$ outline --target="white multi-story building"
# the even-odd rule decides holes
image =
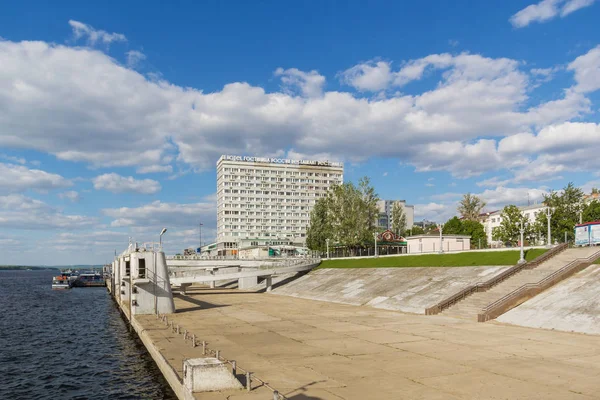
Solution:
[[[392,217],[392,212],[393,204],[397,201],[401,206],[406,217],[406,229],[411,229],[414,224],[414,206],[406,204],[406,200],[380,200],[376,203],[379,211],[378,227],[387,229],[391,229]]]
[[[331,185],[343,183],[343,164],[329,161],[294,160],[274,158],[231,156],[225,155],[220,157],[217,163],[217,249],[220,255],[236,253],[237,249],[251,246],[282,245],[305,246],[306,230],[310,221],[310,213],[316,201],[325,196]]]
[[[493,240],[493,229],[500,226],[502,219],[501,215],[503,210],[499,210],[493,212],[481,214],[480,216],[480,220],[484,227],[487,237],[488,243],[493,246],[502,244]],[[536,204],[532,205],[518,207],[522,214],[526,216],[530,224],[535,223],[537,216],[540,212],[545,212],[547,207],[542,204]]]

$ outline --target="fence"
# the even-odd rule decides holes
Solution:
[[[435,315],[450,307],[475,292],[483,292],[509,278],[518,272],[526,268],[533,268],[564,250],[568,248],[568,244],[565,243],[554,247],[530,262],[525,263],[513,266],[487,281],[474,284],[464,289],[435,305],[426,309],[426,315]]]
[[[202,354],[205,356],[212,356],[230,365],[232,369],[232,373],[237,380],[237,372],[240,371],[244,374],[245,380],[245,387],[247,391],[251,393],[253,381],[257,382],[271,391],[273,395],[272,400],[287,400],[288,398],[263,380],[257,377],[251,372],[237,365],[236,360],[229,360],[222,356],[220,350],[209,349],[207,341],[198,341],[195,334],[191,334],[188,330],[179,325],[169,321],[167,316],[156,314],[156,318],[158,319],[168,328],[174,333],[181,334],[185,343],[189,340],[193,348],[202,345]]]
[[[484,322],[496,318],[506,312],[538,294],[559,282],[588,267],[594,261],[600,257],[600,250],[589,257],[575,260],[536,283],[526,284],[498,300],[486,306],[478,316],[478,322]]]

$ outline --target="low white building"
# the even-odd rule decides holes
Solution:
[[[490,213],[484,213],[480,215],[480,222],[484,225],[484,230],[487,236],[487,241],[490,246],[495,247],[503,246],[501,242],[493,240],[493,229],[500,226],[502,221],[502,210],[498,210]],[[546,206],[542,204],[533,204],[535,205],[523,206],[517,208],[527,217],[530,224],[535,223],[538,213],[546,213]]]
[[[440,251],[440,235],[417,235],[415,236],[406,237],[408,254],[431,253],[435,253]],[[470,241],[471,237],[466,235],[442,235],[442,248],[444,252],[448,252],[470,250]]]

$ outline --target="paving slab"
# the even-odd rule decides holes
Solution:
[[[600,396],[600,336],[559,332],[492,323],[485,324],[446,317],[428,316],[263,293],[248,293],[235,290],[216,290],[193,288],[185,297],[175,297],[177,312],[167,317],[190,334],[195,334],[198,342],[205,340],[211,350],[220,350],[221,357],[237,361],[237,365],[277,389],[288,398],[296,400],[355,399],[592,399]],[[190,341],[173,332],[153,316],[136,316],[137,320],[174,371],[181,377],[183,359],[202,357],[202,346],[193,347]],[[195,394],[196,399],[211,400],[224,399],[247,400],[272,398],[271,390],[257,383],[251,393],[242,391]]]

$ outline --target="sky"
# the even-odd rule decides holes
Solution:
[[[113,253],[126,249],[129,238],[139,242],[157,241],[161,228],[169,229],[162,239],[168,254],[198,245],[201,222],[203,243],[212,241],[216,233],[216,162],[221,154],[344,161],[346,182],[368,176],[382,199],[404,199],[415,206],[415,218],[443,222],[456,214],[456,203],[467,191],[482,196],[490,212],[509,204],[521,205],[541,200],[543,194],[572,182],[587,191],[600,185],[600,34],[600,0],[386,1],[172,1],[37,2],[25,1],[4,3],[0,23],[0,264],[42,265],[95,264],[111,261]]]

